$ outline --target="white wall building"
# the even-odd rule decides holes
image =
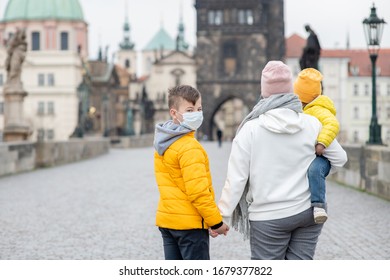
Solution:
[[[372,112],[372,92],[371,63],[368,51],[359,49],[322,49],[319,63],[319,69],[323,75],[323,93],[328,96],[334,101],[337,112],[337,117],[340,123],[341,129],[338,137],[339,141],[347,143],[355,143],[364,144],[369,138],[369,128]],[[380,49],[377,62],[377,75],[376,79],[377,89],[377,109],[378,121],[382,128],[382,141],[390,145],[390,49]],[[295,79],[300,70],[299,60],[307,40],[295,34],[286,39],[286,62],[291,68]]]
[[[88,27],[83,17],[83,12],[78,0],[53,0],[49,1],[39,0],[9,0],[3,18],[0,24],[0,42],[6,41],[19,28],[25,28],[27,37],[28,49],[22,70],[22,80],[25,90],[28,94],[24,101],[24,117],[33,131],[31,140],[67,140],[74,130],[78,121],[78,97],[77,88],[82,80],[82,59],[88,58]],[[0,132],[3,128],[4,122],[2,111],[4,106],[3,97],[3,86],[6,81],[7,74],[4,65],[6,55],[6,45],[1,44],[0,49]]]

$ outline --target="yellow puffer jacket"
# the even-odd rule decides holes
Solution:
[[[154,161],[156,179],[160,195],[156,218],[156,225],[160,227],[179,230],[198,229],[207,229],[223,221],[216,203],[209,167],[208,157],[205,151],[201,145],[194,137],[194,132],[190,132],[177,140],[166,150],[162,156],[155,152]]]
[[[317,118],[322,124],[322,128],[317,139],[317,142],[322,144],[326,147],[328,147],[336,137],[339,132],[339,123],[336,117],[336,110],[332,100],[326,96],[321,95],[315,99],[310,103],[306,105],[304,109],[303,108],[304,113],[311,115]]]

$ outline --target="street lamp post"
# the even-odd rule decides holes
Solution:
[[[383,32],[383,28],[385,23],[386,23],[383,19],[379,19],[376,13],[376,9],[374,5],[372,6],[370,16],[363,21],[363,25],[367,44],[370,57],[372,65],[372,115],[369,130],[369,139],[367,144],[371,144],[382,145],[381,134],[381,127],[378,123],[376,105],[376,62],[378,54],[380,47],[380,42]]]

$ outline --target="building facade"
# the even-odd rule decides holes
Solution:
[[[337,117],[340,123],[340,132],[338,138],[341,143],[351,143],[364,144],[369,138],[369,126],[372,113],[372,68],[368,51],[364,49],[322,49],[319,63],[319,69],[323,75],[323,94],[329,96],[334,102],[337,112]],[[381,49],[378,54],[376,79],[377,89],[377,111],[378,121],[382,128],[382,141],[390,145],[390,49]],[[305,39],[295,34],[286,39],[286,48],[287,46],[286,59],[287,63],[291,68],[295,77],[300,72],[299,61],[302,51],[306,43]]]
[[[33,131],[32,140],[44,141],[49,140],[67,140],[73,132],[78,122],[78,105],[79,101],[77,88],[82,81],[83,62],[88,56],[88,26],[84,19],[83,12],[78,0],[54,0],[50,1],[38,0],[9,0],[0,25],[0,130],[2,130],[4,122],[1,114],[4,106],[3,99],[3,85],[6,81],[7,75],[4,65],[7,47],[7,42],[13,35],[17,28],[26,29],[28,47],[26,58],[23,65],[22,76],[24,87],[28,94],[24,101],[24,117]]]

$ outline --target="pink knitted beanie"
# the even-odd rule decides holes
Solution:
[[[274,94],[289,93],[293,93],[293,87],[292,74],[289,67],[281,61],[269,61],[266,65],[262,72],[261,83],[261,92],[262,96],[266,98]]]

